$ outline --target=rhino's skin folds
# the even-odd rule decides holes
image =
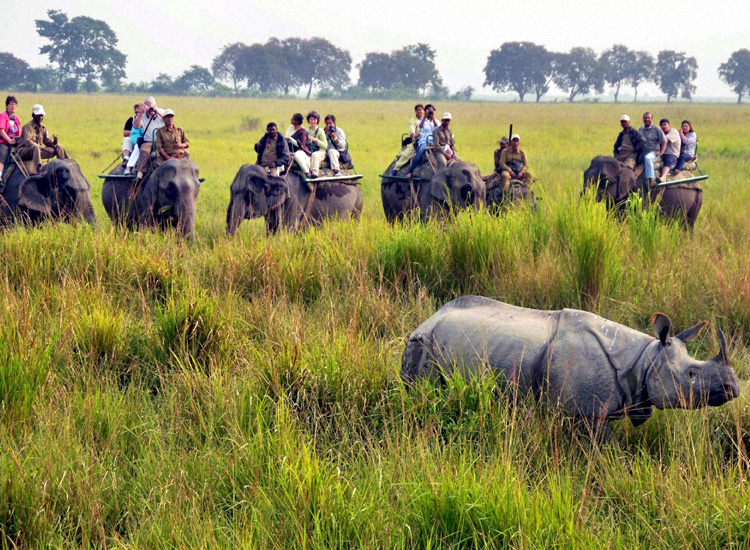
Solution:
[[[739,396],[739,383],[729,361],[723,336],[721,353],[710,361],[697,361],[688,355],[684,343],[696,337],[707,323],[701,323],[672,338],[668,335],[672,325],[665,315],[656,313],[652,319],[655,337],[584,311],[568,309],[549,311],[522,308],[479,296],[465,296],[446,304],[411,334],[402,357],[401,378],[409,385],[423,377],[438,384],[457,371],[467,378],[489,370],[521,391],[530,391],[547,402],[567,409],[578,416],[598,420],[611,420],[626,416],[637,426],[650,418],[653,408],[694,408],[719,405]]]

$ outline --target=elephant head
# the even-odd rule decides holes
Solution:
[[[270,213],[277,210],[287,199],[290,193],[287,181],[283,178],[269,175],[262,166],[245,164],[239,169],[230,188],[230,201],[227,213],[227,233],[233,236],[242,220],[266,216]]]
[[[77,163],[69,158],[64,160],[54,160],[48,163],[42,173],[25,179],[21,184],[19,190],[18,204],[33,212],[60,219],[74,218],[83,219],[91,225],[96,225],[96,219],[90,197],[90,184],[83,175]]]
[[[155,170],[142,190],[137,197],[137,210],[142,213],[147,212],[153,212],[154,221],[163,226],[170,225],[175,225],[179,233],[186,237],[190,238],[194,237],[196,205],[201,183],[197,164],[191,160],[171,159],[163,163]]]
[[[425,197],[420,201],[423,219],[430,214],[429,210],[438,207],[442,210],[454,210],[474,206],[480,206],[484,204],[486,199],[486,189],[485,184],[477,167],[469,162],[459,161],[438,170],[425,190],[429,192],[429,197]]]
[[[584,191],[591,187],[595,187],[597,201],[607,200],[615,204],[621,203],[636,187],[636,177],[634,171],[613,157],[609,156],[598,156],[591,160],[590,166],[584,173]]]

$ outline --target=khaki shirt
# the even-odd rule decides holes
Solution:
[[[166,127],[159,128],[156,133],[156,145],[159,156],[163,152],[169,156],[175,158],[180,158],[186,150],[180,149],[175,148],[175,144],[190,144],[182,128],[175,126],[170,130]]]
[[[634,147],[628,133],[625,131],[620,147],[620,151],[618,156],[622,158],[636,158]]]
[[[37,125],[33,120],[23,126],[19,146],[21,148],[27,147],[31,142],[41,147],[55,147],[54,141],[50,137],[44,125]]]
[[[495,169],[498,173],[502,170],[501,161],[501,155],[504,149],[500,148],[499,148],[494,151],[494,163]]]
[[[519,149],[517,153],[514,153],[510,147],[502,151],[500,158],[500,166],[502,170],[510,172],[513,171],[508,165],[509,162],[519,161],[523,163],[524,170],[528,170],[528,164],[526,154],[524,151]]]
[[[442,148],[444,145],[448,145],[455,152],[455,139],[452,131],[448,128],[442,126],[442,125],[435,129],[433,133],[434,145],[438,146]]]

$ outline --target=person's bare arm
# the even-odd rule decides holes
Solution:
[[[16,144],[16,140],[8,135],[3,129],[0,129],[0,138],[1,138],[8,143],[12,145]]]

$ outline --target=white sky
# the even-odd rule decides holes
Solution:
[[[84,15],[103,20],[118,34],[120,50],[128,56],[127,81],[152,80],[160,71],[176,76],[193,63],[208,67],[223,45],[232,42],[264,42],[269,38],[324,36],[337,46],[349,50],[356,66],[369,51],[389,51],[410,43],[427,42],[437,51],[436,63],[446,85],[453,91],[468,85],[487,95],[491,89],[482,87],[484,66],[489,52],[507,41],[529,41],[545,45],[549,50],[566,51],[575,46],[593,47],[598,53],[618,42],[653,54],[665,48],[685,52],[698,60],[697,97],[731,97],[732,91],[717,78],[717,67],[739,48],[750,48],[750,3],[746,0],[683,0],[679,2],[590,0],[518,0],[503,3],[490,0],[433,0],[429,2],[394,0],[347,1],[343,0],[218,0],[200,1],[188,0],[118,1],[92,0],[41,0],[21,1],[1,0],[3,15],[0,26],[4,52],[13,47],[13,53],[35,66],[45,65],[48,59],[37,52],[45,42],[36,35],[34,19],[46,19],[47,9],[60,9],[72,17]],[[655,88],[644,88],[638,96],[659,95]]]

